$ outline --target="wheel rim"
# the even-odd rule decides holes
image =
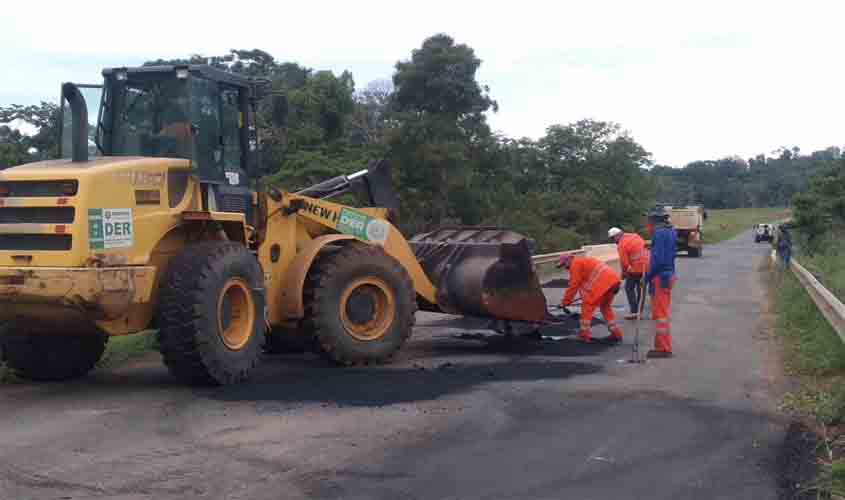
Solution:
[[[395,301],[391,290],[383,280],[372,277],[366,277],[355,281],[345,288],[341,296],[340,306],[341,320],[346,331],[354,338],[361,341],[371,341],[380,339],[386,334],[394,320],[396,309]]]
[[[247,283],[239,278],[232,278],[224,286],[218,300],[218,331],[222,341],[231,350],[236,351],[242,349],[248,342],[253,334],[255,319],[255,306],[251,290]]]

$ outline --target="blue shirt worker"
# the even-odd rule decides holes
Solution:
[[[652,302],[652,316],[656,323],[655,348],[648,353],[648,358],[669,358],[673,356],[671,329],[671,295],[673,286],[677,279],[675,269],[675,262],[677,243],[677,234],[669,221],[669,215],[664,209],[658,207],[648,213],[648,230],[652,237],[649,268],[645,276],[646,283],[650,284],[654,292]]]

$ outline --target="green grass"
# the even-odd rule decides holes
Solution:
[[[817,450],[822,472],[808,489],[819,494],[819,498],[845,499],[845,463],[841,456],[845,439],[840,430],[845,422],[845,345],[817,308],[793,274],[778,266],[769,276],[773,303],[777,314],[776,331],[782,340],[786,372],[798,380],[798,389],[784,396],[781,407],[788,412],[811,421],[820,431],[822,444],[821,449]]]
[[[822,377],[841,374],[845,375],[845,345],[817,308],[815,304],[792,273],[785,272],[779,268],[772,277],[773,284],[776,288],[775,304],[778,315],[776,326],[777,330],[783,338],[786,351],[787,368],[796,375],[803,376]]]
[[[816,245],[816,250],[812,255],[808,255],[804,252],[799,253],[796,257],[801,264],[821,281],[823,285],[841,300],[845,300],[845,253],[845,233],[840,229],[824,235]]]
[[[4,363],[0,363],[0,384],[9,384],[19,382],[20,380],[11,369],[8,368]]]
[[[827,495],[819,498],[829,498],[833,500],[840,500],[845,499],[845,461],[837,459],[823,464],[823,469],[815,488],[819,491]]]
[[[156,348],[155,332],[151,329],[140,333],[131,335],[114,337],[110,338],[105,352],[97,366],[103,368],[114,366],[124,363],[132,359],[139,357]]]
[[[790,214],[789,209],[779,208],[747,208],[742,209],[708,210],[708,218],[704,223],[703,235],[705,244],[711,244],[730,239],[751,228],[754,224],[774,222],[788,218]]]

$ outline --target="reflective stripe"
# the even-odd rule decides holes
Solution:
[[[629,256],[630,264],[632,267],[634,266],[646,264],[645,260],[646,254],[646,248],[640,248],[639,250]],[[634,239],[636,235],[630,234],[625,234],[619,243],[620,247],[627,242],[626,240]]]
[[[595,267],[588,279],[582,288],[582,297],[589,295],[592,291],[593,285],[594,287],[596,281],[603,272],[611,270],[605,263],[601,263]]]

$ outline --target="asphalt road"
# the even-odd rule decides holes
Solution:
[[[624,346],[585,346],[566,339],[510,343],[459,338],[460,333],[480,333],[477,323],[422,313],[412,340],[395,363],[382,368],[336,369],[309,355],[268,356],[255,383],[231,388],[189,389],[172,380],[154,355],[118,369],[96,372],[84,380],[61,384],[0,386],[0,499],[271,499],[324,498],[353,499],[765,499],[778,497],[777,455],[786,428],[774,407],[779,387],[777,352],[764,322],[763,286],[757,269],[767,249],[746,235],[706,249],[702,259],[679,258],[679,279],[674,302],[675,359],[629,365],[634,327],[628,321]],[[653,324],[642,326],[644,344],[652,340]],[[562,291],[547,290],[556,303]]]

